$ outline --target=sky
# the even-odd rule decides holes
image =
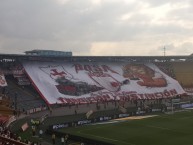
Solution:
[[[189,55],[193,53],[193,0],[0,0],[0,54],[22,54],[26,51],[37,49],[44,50],[73,51],[73,55],[80,56],[160,56],[164,55],[164,46],[165,48],[165,55]]]

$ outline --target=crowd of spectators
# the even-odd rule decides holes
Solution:
[[[13,133],[7,128],[2,125],[0,127],[0,138],[1,136],[0,140],[0,144],[5,145],[10,145],[15,144],[11,142],[15,141],[20,142],[21,141],[21,137],[18,137],[17,135]]]
[[[22,139],[20,136],[10,131],[8,128],[1,125],[0,126],[0,145],[37,145],[39,144],[35,142],[31,142],[31,141],[26,139]]]

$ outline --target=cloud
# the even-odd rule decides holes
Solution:
[[[162,52],[154,49],[156,49],[156,42],[154,46],[150,46],[149,43],[150,42],[145,41],[139,42],[142,44],[137,46],[135,41],[124,41],[122,42],[97,42],[92,44],[90,54],[94,56],[94,55],[98,55],[103,54],[105,56],[117,56],[118,53],[121,56],[128,56],[126,55],[133,56],[140,56],[157,55],[161,55]],[[155,50],[153,54],[151,53],[153,49],[154,50]]]
[[[64,5],[65,4],[70,0],[57,0],[55,1],[59,3],[58,4]]]
[[[180,55],[181,54],[186,55],[190,55],[192,52],[193,43],[189,42],[185,42],[183,43],[178,44],[180,45],[171,44],[167,45],[166,48],[166,55],[173,55],[171,54],[176,55]]]
[[[0,0],[0,52],[3,53],[21,53],[24,51],[34,49],[51,49],[69,51],[67,50],[73,51],[75,55],[162,55],[159,48],[165,45],[172,48],[168,53],[171,54],[185,54],[192,53],[190,48],[192,40],[193,30],[193,3],[189,0],[179,1],[181,0],[165,0],[161,1],[149,0],[140,1],[134,0],[81,0],[77,1],[69,0],[19,0],[15,1],[9,0]],[[11,52],[7,50],[11,48]]]

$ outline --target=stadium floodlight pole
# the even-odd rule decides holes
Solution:
[[[164,56],[166,56],[166,49],[164,45]]]
[[[171,97],[171,114],[175,113],[174,112],[173,107],[173,99]]]
[[[174,113],[173,110],[174,112],[173,107],[173,99],[171,100],[172,106],[172,115]]]
[[[17,103],[18,95],[19,94],[15,93],[14,98],[14,105],[15,115],[17,115],[18,114],[17,109]]]

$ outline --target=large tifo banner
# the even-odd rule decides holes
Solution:
[[[115,100],[127,100],[146,99],[150,99],[167,98],[186,93],[184,91],[177,81],[173,79],[161,71],[158,67],[151,63],[140,64],[134,63],[124,63],[116,62],[118,63],[92,62],[29,62],[25,62],[23,65],[28,75],[31,79],[33,83],[44,98],[49,104],[60,103],[85,103],[101,101]]]

